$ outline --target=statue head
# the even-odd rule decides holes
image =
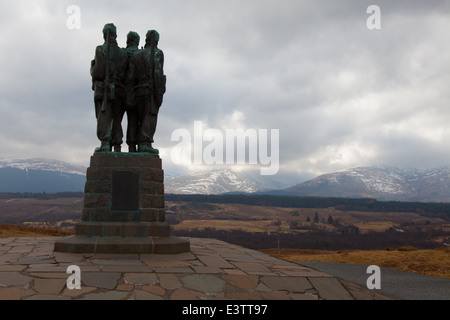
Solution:
[[[115,26],[113,23],[109,23],[104,26],[103,31],[104,40],[106,41],[108,32],[109,30],[110,36],[110,40],[115,40],[117,37],[117,31]]]
[[[159,33],[155,30],[149,30],[146,35],[146,47],[151,45],[152,43],[152,41],[155,45],[156,46],[158,44],[159,40]]]
[[[131,31],[130,31],[127,36],[127,46],[131,46],[136,45],[134,46],[139,46],[140,38],[139,34],[135,32]]]

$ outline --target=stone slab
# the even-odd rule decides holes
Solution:
[[[98,253],[82,254],[58,253],[50,254],[39,249],[60,241],[64,238],[29,238],[25,239],[14,238],[0,242],[0,248],[5,256],[17,247],[30,246],[20,256],[0,261],[0,298],[18,300],[174,300],[272,300],[382,300],[386,299],[366,289],[353,284],[346,283],[325,273],[317,273],[312,269],[262,254],[258,252],[214,239],[185,238],[192,246],[191,251],[175,254],[136,254]],[[66,271],[69,265],[79,265],[81,272],[81,290],[71,290],[65,285],[69,275]],[[293,274],[287,275],[290,270]]]
[[[268,276],[263,276],[261,280],[267,287],[273,291],[285,291],[297,293],[303,293],[310,289],[313,289],[313,287],[306,277],[290,277]]]
[[[153,156],[141,153],[108,153],[104,154],[95,154],[91,157],[90,162],[90,167],[115,167],[119,166],[126,167],[139,167],[162,168],[162,160],[158,157]]]
[[[183,239],[172,237],[89,237],[74,235],[75,236],[70,236],[55,242],[55,252],[82,253],[94,253],[129,254],[131,253],[140,254],[159,254],[166,253],[175,254],[189,251],[190,249],[189,241]]]
[[[353,300],[353,298],[343,286],[336,278],[311,278],[310,280],[313,286],[318,292],[320,297],[327,300]]]
[[[118,272],[84,272],[82,275],[81,280],[84,285],[94,287],[108,289],[115,289],[118,284],[118,282],[122,275]]]
[[[22,289],[18,287],[14,287],[4,288],[0,287],[0,299],[1,301],[10,300],[20,300],[22,296]]]
[[[199,255],[198,258],[202,263],[209,267],[225,268],[231,268],[235,267],[218,254],[214,254],[210,255],[206,255],[208,256],[203,255]]]
[[[154,273],[126,273],[124,277],[124,279],[125,283],[139,285],[153,285],[159,282],[156,274]]]
[[[224,289],[225,281],[218,276],[214,275],[205,275],[197,274],[195,275],[187,276],[182,279],[184,284],[185,288],[190,289],[201,292],[204,292],[208,294],[221,292]]]
[[[30,283],[33,279],[18,272],[0,272],[0,286],[24,286]]]
[[[95,237],[142,237],[140,238],[149,237],[170,237],[170,226],[164,222],[87,222],[79,222],[76,226],[76,235],[80,236]]]
[[[58,295],[63,289],[66,284],[66,279],[61,279],[55,278],[57,279],[36,279],[34,280],[33,289],[42,294],[49,294]]]

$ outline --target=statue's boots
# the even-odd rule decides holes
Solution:
[[[110,152],[111,152],[111,147],[110,143],[106,142],[102,142],[101,146],[95,149],[95,153]]]
[[[158,155],[159,154],[159,150],[154,148],[150,145],[144,144],[146,145],[139,145],[139,152],[144,152]]]

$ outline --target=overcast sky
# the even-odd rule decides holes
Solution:
[[[143,46],[146,30],[157,29],[161,36],[159,48],[164,51],[167,89],[160,115],[154,147],[160,149],[167,174],[187,169],[171,164],[171,150],[178,143],[171,141],[171,135],[178,127],[193,131],[194,121],[202,121],[205,127],[220,129],[279,129],[280,175],[316,175],[354,166],[383,164],[388,166],[429,168],[450,164],[450,1],[310,0],[190,0],[138,1],[17,0],[0,2],[0,34],[3,44],[0,51],[0,157],[42,157],[86,165],[99,143],[96,136],[96,123],[89,70],[96,46],[102,43],[102,29],[105,23],[112,22],[117,26],[119,46],[126,47],[126,34],[131,30],[139,32]],[[366,11],[371,4],[381,8],[381,29],[370,30],[366,25],[371,14]],[[73,4],[80,8],[80,29],[69,29],[67,8]]]

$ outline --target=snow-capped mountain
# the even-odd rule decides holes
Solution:
[[[31,158],[33,159],[16,158],[0,159],[0,192],[73,192],[84,191],[86,168],[82,166],[73,165],[65,162],[47,159]]]
[[[0,159],[0,168],[15,168],[25,170],[40,170],[62,172],[74,174],[85,175],[86,173],[86,167],[75,165],[69,163],[56,160],[37,158],[6,158],[4,159]]]
[[[258,175],[227,169],[217,169],[172,177],[168,174],[165,182],[165,192],[179,194],[220,194],[232,192],[254,193],[261,192],[273,194],[286,194],[302,196],[345,197],[366,197],[382,200],[415,201],[450,202],[450,165],[442,167],[424,170],[414,169],[406,169],[384,166],[360,167],[345,169],[322,175],[289,188],[277,181],[269,180]],[[86,180],[86,167],[75,165],[60,161],[45,159],[19,159],[0,159],[0,192],[83,192]]]
[[[225,169],[219,169],[192,173],[165,180],[165,193],[184,194],[221,194],[231,192],[239,192],[250,193],[255,192],[264,188],[264,185],[251,176],[244,173]]]
[[[69,163],[54,160],[34,158],[30,159],[19,158],[0,159],[0,192],[83,192],[86,180],[86,167],[74,165]],[[288,186],[266,178],[262,181],[259,175],[255,176],[241,172],[234,171],[226,169],[219,169],[193,173],[179,176],[175,174],[165,173],[165,193],[192,194],[219,194],[231,192],[239,192],[250,193],[264,189],[282,189]]]
[[[424,170],[414,169],[406,169],[383,166],[376,166],[374,167],[360,167],[345,169],[319,176],[311,180],[307,181],[285,190],[286,193],[304,196],[362,197],[367,197],[385,200],[422,201],[430,201],[443,202],[450,201],[450,166]]]

